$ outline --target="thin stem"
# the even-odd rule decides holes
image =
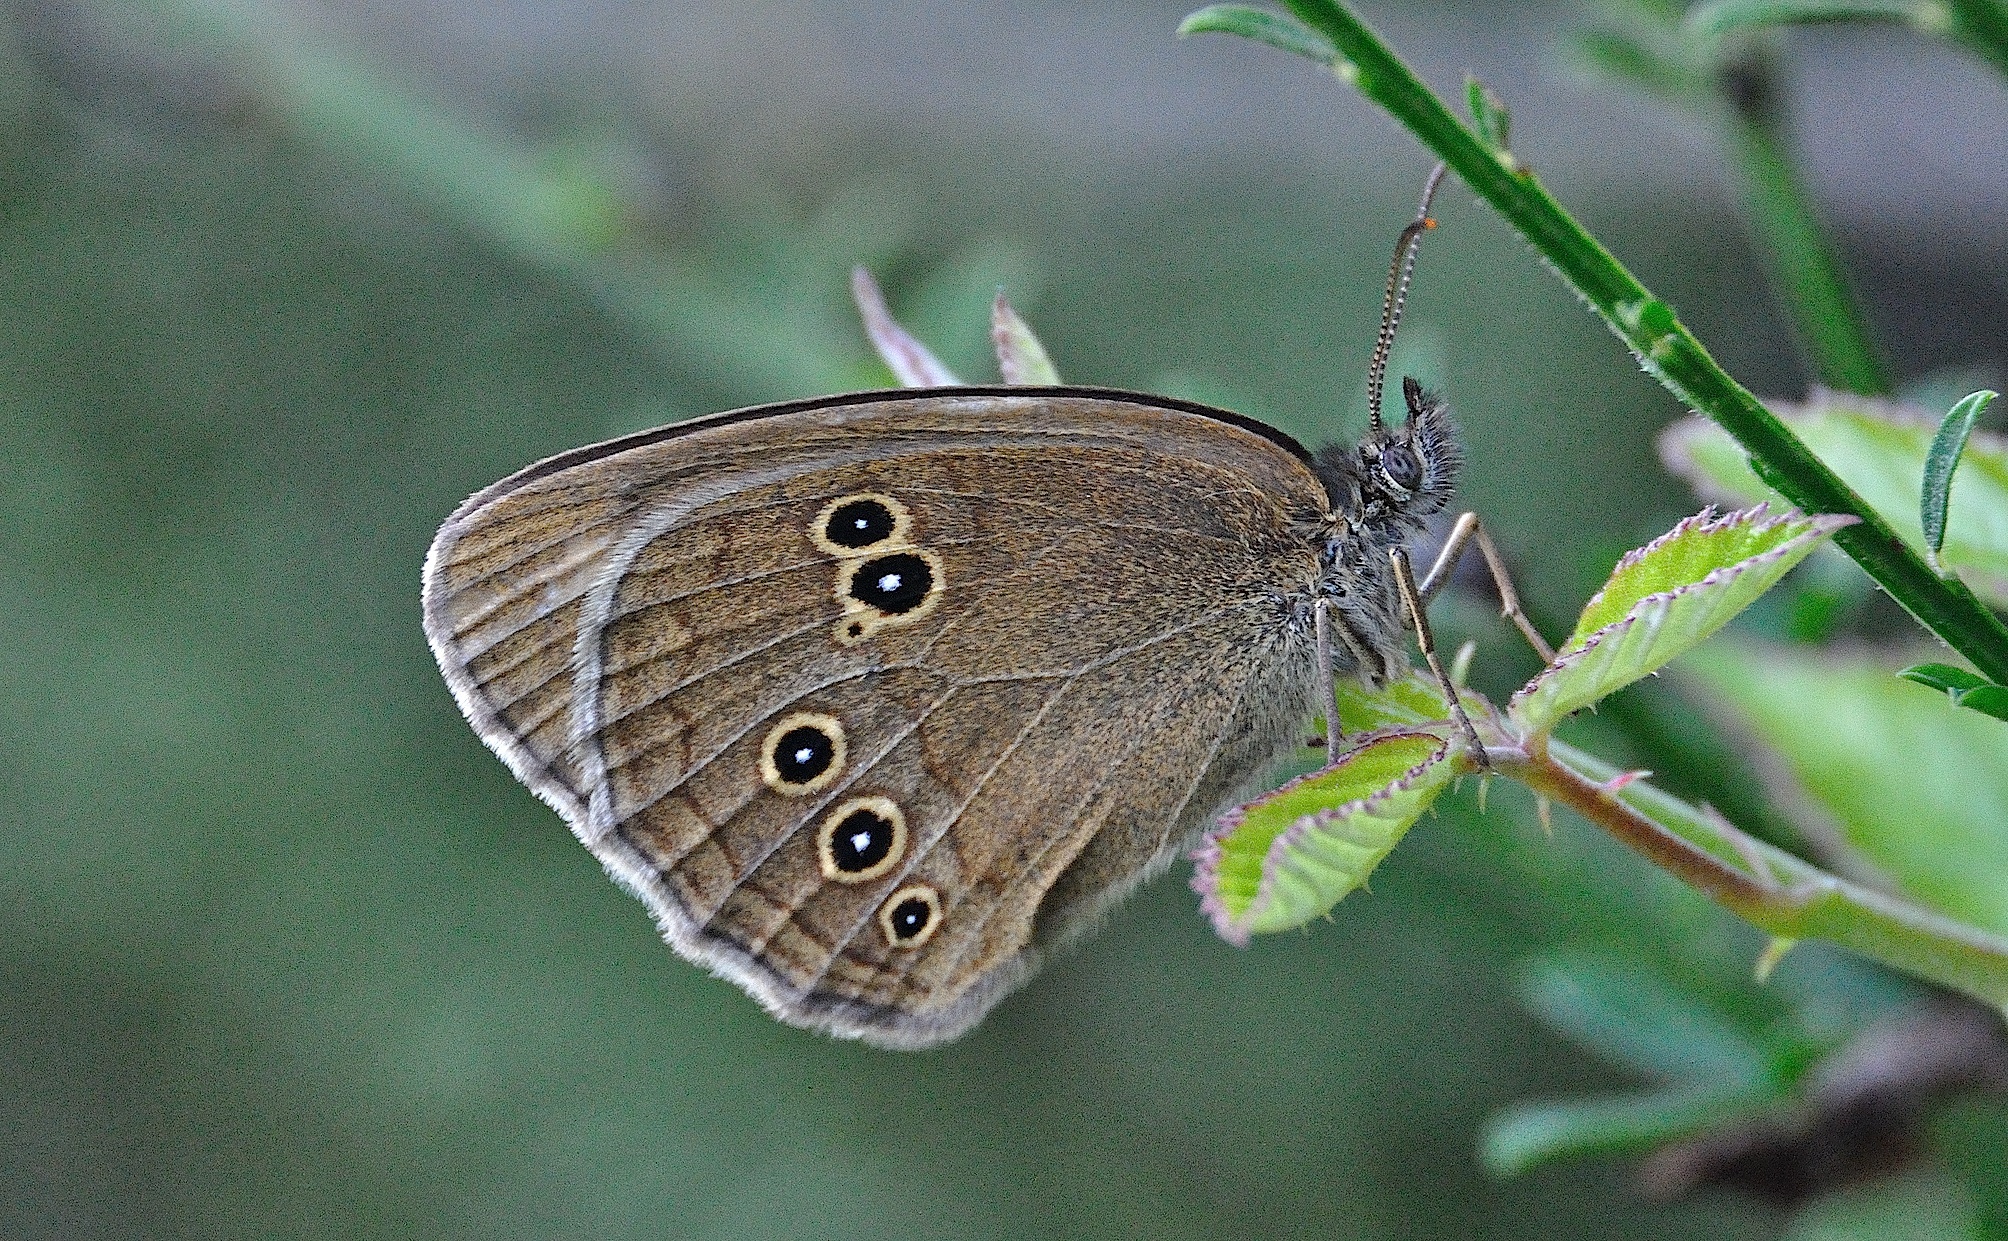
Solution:
[[[1625,782],[1619,769],[1552,740],[1528,749],[1494,748],[1489,753],[1494,765],[1546,798],[1566,806],[1642,856],[1766,932],[1788,940],[1826,939],[1860,954],[1972,996],[2000,1009],[2008,1008],[2008,942],[1899,900],[1850,883],[1742,832],[1719,816],[1691,806],[1641,780]]]
[[[1819,221],[1792,160],[1776,100],[1776,73],[1769,57],[1757,56],[1725,67],[1720,85],[1730,109],[1729,138],[1740,169],[1748,213],[1784,304],[1822,382],[1836,389],[1867,395],[1885,395],[1891,391],[1890,381],[1855,297],[1849,289],[1839,258]]]
[[[1941,578],[1904,544],[1897,533],[1752,395],[1722,370],[1688,328],[1569,214],[1522,165],[1502,159],[1482,144],[1371,30],[1335,0],[1286,0],[1294,15],[1330,40],[1344,58],[1338,71],[1405,125],[1517,229],[1629,346],[1643,367],[1684,403],[1714,419],[1743,445],[1760,477],[1806,513],[1854,514],[1861,522],[1837,534],[1836,542],[1923,624],[1994,680],[2008,679],[2008,629],[1957,580]]]

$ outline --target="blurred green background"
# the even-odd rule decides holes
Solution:
[[[548,452],[703,411],[882,382],[845,303],[848,266],[871,263],[906,320],[968,378],[986,378],[983,307],[1002,281],[1071,380],[1212,397],[1315,440],[1355,433],[1384,263],[1429,162],[1401,133],[1333,80],[1259,47],[1170,37],[1183,5],[1151,3],[450,6],[24,3],[0,10],[0,766],[0,1236],[1764,1237],[1787,1226],[1778,1210],[1724,1195],[1664,1206],[1637,1200],[1622,1164],[1580,1164],[1501,1184],[1480,1172],[1473,1147],[1484,1116],[1515,1100],[1626,1084],[1525,1016],[1512,998],[1519,961],[1612,924],[1527,868],[1589,875],[1645,941],[1666,886],[1568,821],[1546,842],[1522,798],[1456,799],[1318,930],[1235,951],[1213,938],[1179,876],[1154,885],[958,1045],[922,1055],[869,1051],[786,1028],[658,943],[647,917],[483,747],[456,713],[418,631],[417,568],[435,526],[465,494]],[[1399,364],[1448,389],[1474,459],[1465,502],[1487,514],[1540,608],[1566,617],[1617,554],[1696,506],[1655,464],[1653,434],[1680,413],[1504,227],[1452,185],[1425,253]],[[2008,286],[2008,92],[1981,67],[1922,40],[1876,31],[1794,35],[1787,47],[1813,182],[1901,377],[1999,357]],[[1519,153],[1760,393],[1798,396],[1807,379],[1754,264],[1707,132],[1570,74],[1558,48],[1585,13],[1569,6],[1425,4],[1368,12],[1443,90],[1474,69],[1515,104]],[[1712,913],[1666,923],[1687,958],[1747,965],[1757,937]],[[1527,663],[1505,630],[1481,626],[1480,683],[1509,686]],[[1747,772],[1668,773],[1717,798],[1752,797]],[[1812,952],[1781,969],[1779,986],[1812,990],[1834,961]]]

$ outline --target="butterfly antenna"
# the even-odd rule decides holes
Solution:
[[[1429,212],[1435,193],[1446,172],[1446,165],[1439,161],[1427,179],[1415,219],[1403,230],[1397,244],[1384,297],[1383,316],[1369,372],[1368,388],[1370,423],[1375,437],[1383,432],[1382,400],[1388,363],[1423,233],[1437,226]]]

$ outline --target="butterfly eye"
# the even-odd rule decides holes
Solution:
[[[848,799],[824,819],[818,834],[818,854],[821,871],[826,878],[846,884],[862,883],[885,875],[900,861],[905,851],[907,835],[903,814],[895,803],[883,797]]]
[[[1422,482],[1422,467],[1414,452],[1402,444],[1387,444],[1382,450],[1379,462],[1379,467],[1384,479],[1396,490],[1402,493],[1411,493],[1418,489]]]
[[[817,791],[831,783],[842,772],[845,755],[845,740],[841,724],[833,717],[817,713],[796,713],[781,720],[768,733],[761,750],[760,768],[763,781],[778,793],[799,796]]]
[[[889,943],[896,948],[916,948],[931,937],[941,921],[940,897],[933,888],[923,885],[913,885],[894,893],[881,908],[879,921]]]

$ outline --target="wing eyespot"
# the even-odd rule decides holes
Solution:
[[[890,946],[896,949],[914,949],[927,942],[938,930],[942,920],[941,900],[937,891],[929,885],[918,884],[905,887],[892,894],[881,907],[879,915],[880,926]]]
[[[773,791],[790,796],[805,796],[825,788],[843,773],[846,756],[845,734],[841,723],[830,715],[812,712],[797,712],[783,718],[769,731],[761,747],[759,765],[762,781]]]
[[[865,883],[888,874],[904,857],[908,835],[903,812],[889,797],[865,797],[846,800],[824,818],[817,832],[817,852],[820,870],[826,879],[843,884]]]
[[[819,512],[810,529],[810,538],[822,551],[841,558],[854,557],[865,552],[902,546],[908,541],[911,522],[910,510],[893,497],[879,493],[854,493],[834,499]]]
[[[888,627],[912,623],[929,614],[938,605],[945,587],[941,558],[926,549],[910,546],[902,550],[862,559],[849,558],[839,564],[835,597],[844,610],[835,632],[840,645],[856,645]]]

